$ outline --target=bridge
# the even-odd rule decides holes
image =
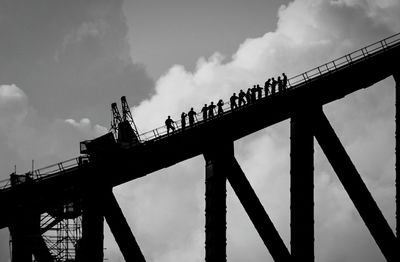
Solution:
[[[324,105],[372,85],[392,75],[396,82],[396,105],[400,96],[400,72],[395,66],[400,59],[400,34],[396,34],[303,73],[290,78],[286,89],[271,95],[264,94],[262,98],[235,109],[225,108],[224,113],[205,121],[199,115],[195,124],[182,129],[180,121],[176,122],[177,130],[168,134],[164,126],[140,135],[135,143],[121,146],[109,135],[99,138],[99,146],[93,146],[89,155],[85,155],[22,175],[12,174],[9,179],[0,182],[0,204],[2,211],[0,218],[0,228],[9,227],[12,241],[12,262],[32,262],[33,256],[36,261],[103,261],[103,227],[105,218],[126,261],[146,261],[144,256],[112,192],[112,188],[199,155],[203,155],[205,159],[205,218],[205,261],[226,261],[226,180],[230,183],[266,247],[275,261],[314,261],[314,193],[313,162],[315,137],[386,260],[398,262],[400,246],[397,237],[399,233],[399,176],[398,139],[399,125],[396,121],[396,230],[394,234],[322,110]],[[291,243],[290,249],[285,245],[234,156],[234,141],[290,118],[291,137],[290,170]],[[69,221],[74,221],[75,238],[58,238],[57,232],[45,237],[53,229],[62,230],[60,224],[68,226]],[[396,120],[399,116],[399,110],[396,106]],[[51,236],[57,239],[51,243]]]

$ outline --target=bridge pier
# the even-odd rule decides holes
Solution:
[[[291,231],[291,254],[294,261],[314,261],[314,192],[314,136],[312,130],[312,110],[305,110],[298,113],[292,117],[290,126],[291,130],[290,176],[290,187]]]
[[[103,252],[104,244],[103,246],[104,234],[104,219],[101,206],[104,203],[98,203],[102,201],[101,192],[97,192],[91,195],[87,195],[83,200],[82,225],[82,239],[79,247],[79,251],[77,255],[80,262],[103,262]]]
[[[28,210],[24,209],[26,210],[21,210],[16,213],[15,221],[14,225],[10,226],[10,231],[12,248],[11,259],[12,262],[32,262],[32,256],[35,256],[35,261],[44,262],[53,262],[53,259],[49,250],[40,232],[40,213],[34,212],[32,210]]]
[[[31,215],[27,212],[19,211],[14,218],[14,224],[9,227],[11,238],[11,248],[12,246],[11,255],[11,262],[32,262],[32,251],[31,242],[32,244],[31,238],[33,234],[33,227],[37,226],[35,222],[37,221],[34,216]]]
[[[227,260],[226,253],[226,175],[229,157],[233,154],[233,143],[221,146],[220,148],[218,145],[206,152],[204,156],[206,163],[205,188],[205,246],[205,261],[210,262],[222,262]]]

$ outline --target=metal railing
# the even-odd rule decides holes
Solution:
[[[46,178],[54,174],[57,174],[86,163],[89,161],[88,157],[80,156],[75,158],[74,158],[61,162],[51,165],[22,174],[11,174],[11,178],[2,180],[0,182],[0,190],[11,187],[12,185],[16,185],[25,182],[32,181],[36,182],[44,178]]]
[[[367,46],[348,54],[300,74],[289,78],[285,91],[296,88],[315,80],[320,77],[336,72],[373,56],[391,49],[399,45],[400,45],[400,33],[399,33]],[[44,178],[81,165],[85,161],[89,159],[83,156],[71,159],[52,165],[29,172],[24,175],[17,175],[20,176],[26,176],[26,180],[32,180],[36,181]],[[168,133],[165,125],[141,134],[139,136],[139,141],[145,143],[152,140],[156,140],[193,128],[206,122],[200,112],[195,115],[195,121],[192,126],[186,125],[185,129],[182,129],[182,122],[179,120],[174,122],[175,131]],[[216,111],[214,112],[215,117],[209,120],[216,119],[224,115],[232,113],[231,107],[229,102],[225,102],[222,115],[218,115]],[[11,179],[0,180],[0,190],[11,187]],[[255,102],[279,95],[281,93],[277,92],[272,95],[267,95],[264,91],[260,97]],[[253,104],[248,102],[245,106],[242,106],[234,110],[239,110]]]
[[[396,34],[348,54],[312,69],[298,75],[289,78],[285,90],[292,89],[299,87],[312,81],[321,76],[333,73],[337,71],[345,68],[377,54],[393,48],[400,44],[400,33]],[[167,136],[167,129],[165,125],[146,132],[139,135],[140,141],[144,142],[161,138]],[[194,127],[204,121],[201,113],[196,114],[196,119]],[[232,112],[229,102],[226,102],[224,108],[224,115]],[[182,125],[181,120],[174,121],[174,126],[176,130],[181,129]],[[265,92],[263,92],[262,98],[270,97],[271,95],[266,96]],[[185,130],[192,127],[186,125]],[[279,94],[278,92],[271,96],[275,96]],[[169,135],[174,134],[172,131]]]

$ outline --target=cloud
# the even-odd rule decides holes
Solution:
[[[65,122],[71,125],[76,128],[81,132],[89,136],[96,137],[106,134],[108,131],[108,129],[102,126],[97,124],[92,126],[90,119],[86,118],[83,118],[78,122],[73,119],[66,119]]]
[[[10,122],[18,122],[25,117],[27,113],[26,110],[27,98],[24,92],[14,84],[9,85],[0,85],[0,127],[5,129],[9,127]]]
[[[130,49],[127,37],[128,29],[122,9],[123,0],[107,1],[108,0],[88,1],[38,0],[33,2],[28,0],[17,0],[1,4],[0,15],[1,19],[0,32],[3,41],[0,42],[1,57],[0,66],[0,78],[2,83],[14,83],[22,89],[29,98],[31,104],[39,114],[45,117],[62,119],[69,118],[79,119],[88,118],[97,123],[105,125],[109,122],[109,107],[112,102],[124,95],[130,98],[130,102],[133,106],[153,92],[154,82],[148,75],[143,64],[134,64],[130,56]]]
[[[4,162],[5,166],[9,166],[11,162],[18,165],[20,171],[24,169],[29,169],[30,164],[30,160],[34,159],[41,166],[55,163],[79,155],[79,141],[86,139],[91,139],[101,135],[107,132],[106,128],[99,125],[93,125],[89,119],[83,119],[78,122],[72,119],[48,119],[37,114],[36,110],[30,106],[28,98],[21,88],[13,84],[14,85],[0,85],[0,134],[1,142],[4,146],[1,151],[2,158],[7,159],[8,163]],[[8,155],[14,156],[10,159]],[[2,173],[2,179],[5,174]]]
[[[192,106],[198,111],[203,104],[223,97],[226,101],[232,93],[249,87],[254,83],[263,83],[266,78],[285,72],[292,76],[390,35],[398,31],[400,8],[398,1],[363,1],[297,0],[280,8],[277,30],[259,37],[245,40],[230,58],[224,57],[217,52],[209,58],[199,58],[195,71],[191,72],[180,65],[173,65],[156,83],[155,94],[133,109],[135,119],[140,131],[146,131],[161,125],[168,114],[177,118],[182,111],[188,111]],[[393,81],[385,80],[366,91],[355,94],[325,107],[328,116],[377,201],[380,205],[390,224],[394,226],[392,198],[394,190],[393,169],[393,115]],[[326,160],[317,145],[315,160],[316,202],[316,217],[317,261],[384,261],[382,256]],[[289,247],[289,234],[289,135],[288,124],[285,122],[236,142],[236,155],[264,205]],[[254,261],[271,261],[256,233],[248,233],[251,227],[241,225],[250,222],[230,190],[228,211],[229,257],[230,261],[241,261],[250,254]],[[169,174],[181,174],[182,163],[161,172],[157,178],[146,178],[140,182],[134,181],[119,194],[138,188],[133,183],[140,183],[141,188],[152,187],[152,191],[136,191],[135,201],[146,201],[148,209],[159,200],[150,192],[165,193],[165,176]],[[178,214],[177,221],[160,219],[156,228],[149,226],[137,228],[139,235],[153,236],[153,241],[161,227],[176,228],[183,226]],[[160,249],[149,249],[147,255],[151,261],[169,261],[169,257],[155,256],[161,250],[166,254],[176,254],[175,258],[179,260],[178,252],[171,246],[169,250]],[[193,192],[187,192],[183,186],[175,188],[173,196],[166,194],[166,199],[191,199]],[[132,209],[126,209],[127,214],[135,221],[158,216],[138,214]],[[194,172],[199,178],[195,183],[200,183],[204,170],[198,162],[194,167],[201,167]],[[192,210],[190,214],[185,212],[185,216],[196,217],[200,211]],[[178,182],[178,178],[170,177],[168,183]],[[143,242],[143,246],[152,245],[150,239]],[[162,241],[173,241],[171,236]],[[192,237],[198,232],[192,228]],[[194,257],[185,261],[196,261]]]

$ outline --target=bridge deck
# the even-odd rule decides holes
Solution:
[[[289,88],[285,91],[260,99],[253,103],[232,111],[226,111],[222,116],[218,116],[208,121],[201,121],[192,127],[177,131],[169,135],[165,134],[165,127],[156,129],[141,136],[143,143],[127,149],[116,149],[103,158],[80,165],[78,159],[70,165],[60,163],[54,168],[49,168],[47,173],[42,169],[34,171],[34,180],[16,185],[11,187],[6,183],[0,191],[0,205],[3,211],[0,220],[0,228],[7,227],[12,218],[13,211],[18,205],[35,206],[35,210],[42,212],[58,203],[70,201],[91,193],[96,187],[113,187],[204,153],[210,150],[222,140],[233,141],[274,124],[287,119],[308,106],[320,106],[336,100],[356,91],[370,86],[396,73],[395,68],[396,62],[400,60],[400,34],[393,36],[368,46],[323,65],[289,79]]]

